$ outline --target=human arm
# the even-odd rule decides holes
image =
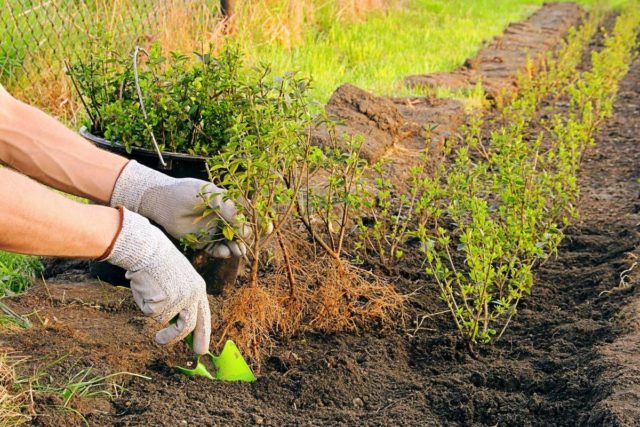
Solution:
[[[26,177],[7,168],[1,168],[0,173],[0,249],[23,254],[96,259],[104,255],[118,230],[120,220],[117,210],[97,205],[80,204],[54,192]]]
[[[127,159],[97,148],[47,114],[14,98],[0,85],[0,162],[9,165],[14,169],[46,185],[74,195],[87,198],[102,204],[108,204],[116,180],[127,162]]]
[[[177,315],[177,324],[167,326],[156,334],[156,341],[161,344],[168,344],[183,338],[190,332],[194,331],[194,350],[201,354],[208,352],[211,327],[211,319],[204,280],[199,276],[187,260],[159,229],[152,226],[144,217],[125,210],[74,202],[11,170],[4,168],[0,170],[0,249],[25,254],[96,259],[101,258],[126,270],[136,303],[144,313],[164,325]]]

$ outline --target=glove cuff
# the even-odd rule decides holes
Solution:
[[[112,252],[114,247],[123,227],[124,217],[124,206],[117,206],[116,208],[119,214],[119,225],[116,233],[112,241],[109,246],[101,256],[95,259],[99,262],[104,262],[106,259]]]
[[[121,207],[122,217],[122,224],[120,232],[116,238],[108,255],[101,260],[120,267],[131,272],[135,272],[145,268],[149,264],[153,261],[153,255],[157,252],[157,248],[161,240],[164,236],[160,230],[150,224],[148,220],[140,215]]]
[[[140,164],[132,159],[126,164],[115,183],[110,202],[110,207],[123,206],[130,211],[139,213],[144,194],[151,188],[167,185],[173,180],[171,177]]]

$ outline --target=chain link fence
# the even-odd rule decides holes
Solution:
[[[123,36],[124,41],[149,33],[153,25],[154,0],[109,1],[53,0],[4,0],[9,2],[9,7],[4,7],[0,13],[0,77],[4,80],[14,78],[21,74],[40,73],[44,70],[59,67],[64,61],[80,55],[95,45],[108,40],[108,31]],[[113,16],[114,12],[128,16]],[[123,7],[119,12],[116,7]]]
[[[209,8],[212,14],[219,14],[221,4],[219,0],[16,0],[4,0],[5,4],[0,10],[0,82],[15,87],[19,87],[42,75],[54,75],[64,68],[65,61],[73,61],[92,51],[108,49],[123,52],[132,49],[135,44],[151,42],[166,18],[168,9],[183,8],[183,19],[189,19],[189,8]],[[223,8],[228,2],[223,0]]]

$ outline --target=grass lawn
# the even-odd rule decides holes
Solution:
[[[403,8],[392,10],[386,13],[372,13],[365,22],[348,24],[332,21],[306,31],[303,43],[290,49],[272,43],[255,46],[249,53],[256,61],[272,62],[276,71],[298,70],[313,77],[315,87],[312,95],[324,103],[341,83],[348,82],[380,95],[388,95],[409,92],[402,84],[404,76],[437,71],[449,71],[461,65],[465,59],[473,55],[485,41],[500,33],[508,23],[522,19],[543,4],[544,0],[501,0],[498,8],[494,0],[408,0]],[[585,0],[577,2],[589,7],[602,2]],[[623,2],[617,1],[603,2],[609,6]]]

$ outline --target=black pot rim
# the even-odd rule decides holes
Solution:
[[[82,126],[79,132],[81,136],[103,148],[113,151],[129,154],[124,146],[119,143],[110,141],[92,134],[86,126]],[[173,152],[163,152],[161,153],[166,160],[179,160],[183,161],[196,162],[200,163],[206,161],[206,157]],[[147,157],[159,158],[157,152],[152,150],[136,147],[131,147],[131,153]]]

